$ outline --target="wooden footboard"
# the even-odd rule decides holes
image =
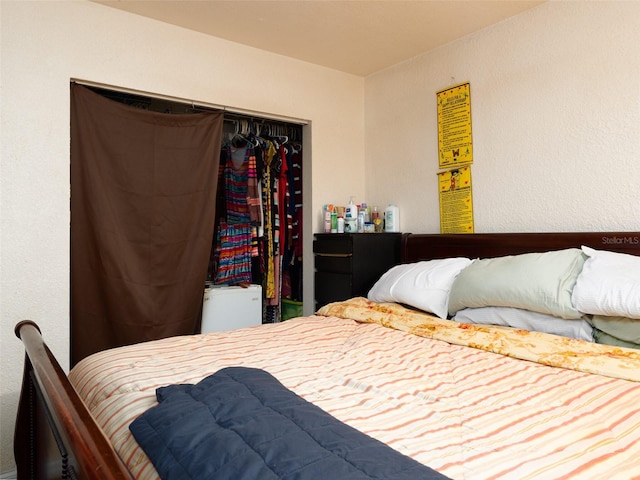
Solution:
[[[27,320],[16,324],[15,334],[23,341],[26,352],[22,387],[17,416],[14,440],[14,452],[19,479],[133,479],[130,474],[72,386],[59,364],[44,342],[38,327],[34,322]]]

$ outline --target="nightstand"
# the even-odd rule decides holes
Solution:
[[[328,234],[321,233],[315,234],[313,246],[315,269],[315,302],[316,310],[328,303],[345,300],[358,296],[366,297],[369,290],[382,275],[393,266],[400,263],[401,233],[386,233]]]

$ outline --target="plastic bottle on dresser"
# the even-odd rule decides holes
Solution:
[[[357,205],[353,201],[353,196],[351,196],[348,204],[345,210],[345,233],[356,233],[357,229],[357,220],[358,212]]]
[[[377,206],[372,206],[371,217],[371,221],[373,222],[374,226],[374,232],[379,233],[383,231],[383,219],[380,215],[380,213]]]
[[[370,221],[370,216],[369,209],[366,203],[364,202],[362,202],[361,207],[361,209],[364,213],[364,219],[365,223]]]
[[[357,231],[358,233],[362,233],[364,232],[365,214],[363,210],[360,210],[358,214],[357,223]]]
[[[333,208],[333,206],[329,204],[325,204],[323,207],[324,219],[324,232],[326,233],[330,233],[331,229],[331,212]]]
[[[390,203],[387,207],[385,211],[385,232],[400,232],[399,223],[399,209],[395,204]]]
[[[351,196],[348,204],[345,211],[345,219],[350,218],[357,218],[358,213],[358,209],[356,204],[355,204],[353,200],[354,196]]]

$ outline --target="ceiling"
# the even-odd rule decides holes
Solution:
[[[231,41],[356,75],[365,76],[414,57],[539,5],[545,1],[513,0],[255,0],[91,0],[98,3]]]

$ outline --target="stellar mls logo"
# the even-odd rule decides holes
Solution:
[[[640,237],[634,237],[630,236],[626,237],[619,237],[613,236],[615,237],[602,237],[602,241],[603,245],[619,245],[624,244],[635,245],[640,244]]]

